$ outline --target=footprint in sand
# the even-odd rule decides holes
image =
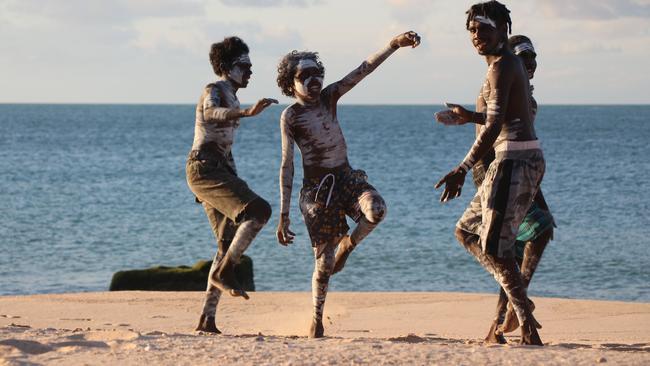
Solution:
[[[116,341],[131,341],[139,339],[142,335],[138,332],[131,331],[125,330],[116,330],[112,331],[93,331],[85,334],[84,339],[88,341],[99,341],[103,342]]]
[[[396,342],[413,343],[421,343],[426,342],[426,339],[418,336],[414,334],[409,334],[406,336],[388,338],[388,341]]]
[[[36,341],[15,339],[6,339],[4,340],[0,340],[0,345],[12,347],[24,353],[32,355],[46,353],[53,350],[52,346],[46,345]]]
[[[66,353],[75,352],[80,350],[84,348],[108,348],[109,346],[107,343],[99,341],[66,341],[64,342],[51,343],[51,346],[56,347],[58,352]]]
[[[167,334],[165,332],[159,331],[152,331],[144,334],[147,336],[166,336]]]

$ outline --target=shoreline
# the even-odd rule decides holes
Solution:
[[[215,335],[193,332],[202,304],[203,292],[163,292],[123,291],[82,293],[0,296],[0,364],[43,363],[47,364],[78,363],[109,364],[117,361],[129,364],[157,361],[164,364],[197,363],[220,361],[237,364],[412,363],[439,363],[443,364],[474,363],[482,364],[511,361],[551,364],[592,364],[600,362],[639,364],[650,364],[650,303],[533,297],[537,307],[534,315],[544,327],[539,332],[547,347],[518,346],[518,331],[508,336],[509,345],[487,345],[482,342],[491,322],[497,297],[493,294],[425,292],[336,292],[329,293],[324,315],[326,338],[317,340],[305,338],[311,318],[311,294],[307,292],[250,292],[250,301],[224,296],[217,313],[217,325],[225,334]]]

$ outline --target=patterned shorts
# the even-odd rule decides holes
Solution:
[[[542,151],[538,149],[530,150],[508,151],[497,153],[495,159],[488,167],[485,178],[470,204],[458,222],[457,227],[462,230],[479,235],[483,251],[491,255],[499,257],[513,257],[515,253],[515,245],[520,225],[523,221],[532,203],[543,177],[545,169],[545,163]]]
[[[353,170],[349,167],[320,178],[304,179],[300,195],[300,207],[313,247],[320,247],[326,244],[331,244],[332,240],[340,237],[348,232],[349,228],[345,216],[351,217],[357,223],[362,215],[357,199],[366,191],[375,191],[374,187],[367,182],[367,176],[363,170]]]

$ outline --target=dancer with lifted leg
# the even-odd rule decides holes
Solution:
[[[554,221],[540,188],[519,229],[515,246],[515,256],[520,267],[524,284],[527,289],[546,246],[552,238]],[[511,304],[509,304],[505,291],[501,288],[495,318],[485,339],[489,343],[506,343],[503,334],[511,332],[517,329],[519,324]],[[457,104],[446,104],[451,109],[435,114],[440,122],[447,125],[460,125],[473,122],[479,125],[485,125],[485,118],[486,100],[480,94],[477,101],[477,113],[469,111]],[[527,72],[529,79],[533,79],[537,66],[535,50],[531,40],[527,37],[522,35],[511,36],[508,41],[511,51],[521,59]],[[473,181],[477,188],[482,184],[487,168],[494,159],[494,152],[492,148],[472,169]],[[534,89],[531,84],[530,93],[531,112],[534,118],[537,113],[537,103],[532,94]],[[480,134],[481,126],[477,126],[475,133]],[[529,300],[533,312],[534,304]],[[537,322],[536,327],[542,328]]]
[[[495,156],[473,200],[457,224],[456,236],[459,241],[500,284],[512,304],[521,325],[521,344],[543,345],[535,326],[536,322],[532,315],[525,286],[514,255],[514,247],[518,230],[539,188],[545,169],[543,154],[535,134],[531,112],[528,76],[519,58],[512,53],[507,45],[507,36],[511,22],[508,9],[496,0],[473,5],[467,12],[466,26],[473,44],[479,54],[485,57],[488,67],[485,83],[481,92],[487,104],[485,124],[467,155],[460,164],[437,183],[436,188],[446,185],[440,199],[444,202],[459,196],[467,172],[494,147]]]
[[[239,37],[229,37],[211,46],[210,59],[213,69],[219,80],[205,87],[196,108],[195,133],[192,148],[186,164],[187,183],[197,199],[203,206],[218,243],[218,251],[214,258],[209,275],[203,310],[196,330],[217,333],[221,333],[216,326],[215,318],[216,310],[221,295],[224,291],[233,296],[241,296],[248,300],[247,295],[235,278],[234,268],[241,256],[271,216],[271,208],[267,201],[255,194],[242,179],[238,177],[231,149],[233,144],[235,131],[239,126],[240,118],[255,116],[273,103],[278,103],[273,99],[263,98],[250,108],[242,109],[236,94],[239,89],[247,86],[252,73],[248,47]]]
[[[294,172],[294,144],[298,145],[301,153],[304,173],[303,186],[300,193],[300,206],[310,237],[316,262],[312,280],[314,314],[309,336],[315,338],[322,337],[324,333],[322,322],[323,311],[330,275],[342,269],[350,253],[379,223],[386,216],[386,206],[381,196],[367,180],[366,172],[352,169],[348,161],[346,143],[337,118],[337,104],[339,99],[379,66],[386,59],[398,49],[407,46],[416,47],[420,42],[420,37],[414,32],[407,32],[393,38],[387,46],[369,58],[342,79],[323,88],[324,67],[315,52],[291,52],[284,57],[278,67],[278,84],[284,95],[297,98],[297,102],[284,110],[280,120],[282,139],[282,160],[280,173],[281,215],[277,231],[278,241],[285,246],[293,241],[294,234],[290,229],[289,211]],[[346,215],[351,217],[357,224],[349,237]]]

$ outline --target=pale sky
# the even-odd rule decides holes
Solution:
[[[436,104],[447,101],[473,104],[486,71],[485,60],[474,51],[465,28],[465,12],[475,1],[443,0],[49,0],[0,0],[0,103],[196,103],[204,85],[215,79],[208,58],[210,44],[230,35],[239,35],[250,47],[254,73],[248,88],[238,92],[244,104],[265,97],[277,98],[282,103],[291,103],[290,99],[282,96],[275,82],[277,63],[284,54],[294,49],[318,51],[326,68],[325,83],[338,80],[399,33],[413,29],[423,37],[419,48],[400,50],[340,101],[347,104]],[[503,0],[512,12],[514,34],[524,34],[532,38],[538,53],[538,70],[534,81],[536,97],[541,104],[650,104],[650,0]]]

